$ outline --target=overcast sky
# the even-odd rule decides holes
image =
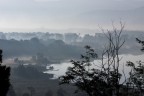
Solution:
[[[144,30],[143,23],[144,19],[143,15],[144,9],[144,0],[0,0],[0,31],[7,32],[17,31],[18,32],[43,31],[43,32],[56,30],[59,31],[67,31],[92,30],[96,30],[98,27],[98,25],[102,26],[105,28],[110,28],[110,25],[112,21],[117,22],[119,22],[120,18],[125,22],[126,22],[126,29],[137,30]]]

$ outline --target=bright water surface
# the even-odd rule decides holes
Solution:
[[[120,55],[120,58],[122,58],[121,62],[120,60],[121,67],[120,65],[120,70],[123,70],[124,69],[126,76],[128,76],[128,73],[130,69],[131,68],[125,67],[123,69],[123,64],[126,64],[127,61],[131,61],[135,63],[135,62],[140,60],[143,61],[144,61],[144,54],[140,55],[132,55],[128,54],[126,55]],[[66,71],[69,66],[71,66],[73,65],[69,62],[63,62],[65,63],[55,64],[53,64],[49,65],[54,67],[54,70],[50,70],[45,72],[46,73],[50,73],[54,74],[54,78],[56,78],[60,76],[65,74]],[[101,62],[100,60],[95,60],[94,63],[95,64],[99,65]],[[47,66],[47,70],[49,67],[50,66]],[[97,66],[92,66],[95,67]]]

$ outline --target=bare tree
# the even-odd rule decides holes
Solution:
[[[65,75],[60,77],[60,84],[72,84],[78,88],[78,90],[84,91],[85,92],[90,96],[120,96],[121,93],[120,90],[122,86],[122,82],[121,84],[120,82],[122,75],[120,72],[120,62],[121,58],[119,56],[119,52],[125,41],[126,40],[122,40],[121,35],[123,31],[124,27],[124,24],[120,23],[121,28],[118,31],[113,25],[113,31],[111,31],[107,30],[107,33],[104,33],[107,38],[108,42],[105,47],[104,51],[102,53],[101,57],[99,57],[101,59],[101,63],[99,64],[94,64],[96,63],[91,61],[99,58],[95,52],[96,51],[89,46],[87,46],[85,47],[86,51],[86,53],[82,55],[81,56],[81,60],[79,61],[71,60],[71,62],[73,65],[73,67],[69,67]]]
[[[121,21],[120,24],[120,30],[116,30],[118,29],[113,25],[113,31],[111,31],[107,30],[107,34],[104,33],[108,40],[107,44],[103,52],[102,53],[101,62],[102,60],[101,70],[105,72],[107,74],[106,77],[106,82],[110,87],[111,85],[111,93],[112,91],[111,95],[113,94],[117,96],[121,95],[120,94],[120,89],[122,84],[120,84],[120,82],[122,74],[120,72],[120,63],[121,57],[119,55],[120,52],[119,52],[121,48],[125,42],[125,40],[123,40],[121,36],[122,36],[122,34],[124,27],[124,25]]]

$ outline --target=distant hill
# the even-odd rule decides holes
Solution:
[[[32,56],[38,54],[36,53],[41,53],[45,55],[50,58],[55,59],[67,59],[74,58],[78,57],[81,53],[82,52],[81,47],[79,47],[72,45],[65,44],[62,40],[55,40],[46,46],[47,45],[42,44],[39,40],[39,39],[34,38],[30,40],[20,40],[20,41],[12,39],[10,40],[6,40],[0,39],[0,47],[4,52],[4,57],[9,57],[26,56]]]
[[[64,42],[60,40],[57,40],[51,44],[47,47],[47,51],[50,56],[60,58],[75,58],[79,57],[79,56],[82,52],[83,51],[81,47],[79,47],[72,45],[68,45],[64,43]]]

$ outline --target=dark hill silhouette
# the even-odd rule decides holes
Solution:
[[[45,46],[40,43],[33,40],[34,39],[30,40],[24,40],[18,41],[13,39],[11,40],[1,40],[3,39],[0,40],[1,48],[6,50],[4,50],[4,54],[7,58],[7,56],[14,56],[27,55],[31,55],[39,52],[40,50],[42,52],[44,50]]]
[[[81,52],[82,52],[81,47],[77,47],[73,45],[70,45],[66,44],[61,40],[55,40],[49,44],[48,45],[44,45],[40,40],[36,38],[33,38],[29,40],[20,40],[20,41],[12,39],[10,40],[6,40],[0,39],[0,44],[2,45],[0,45],[2,49],[6,49],[4,51],[4,56],[7,57],[24,56],[33,56],[38,53],[41,53],[48,57],[50,57],[55,60],[56,59],[58,58],[62,60],[63,59],[67,59],[74,58],[78,57]]]

